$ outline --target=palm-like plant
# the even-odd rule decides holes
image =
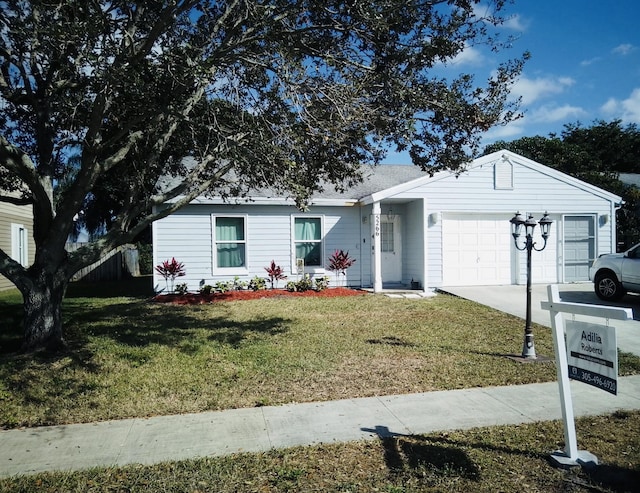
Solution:
[[[265,267],[265,271],[267,272],[270,283],[272,289],[277,286],[277,281],[287,279],[287,277],[284,273],[282,268],[278,264],[277,266],[273,259],[269,267]]]
[[[170,287],[170,292],[174,292],[174,282],[177,277],[181,277],[186,275],[186,271],[182,262],[178,262],[173,256],[171,261],[167,260],[155,267],[156,272],[158,272],[165,280],[167,289],[169,289],[169,280],[171,284]]]
[[[354,264],[356,260],[350,257],[348,251],[336,250],[329,258],[329,264],[328,269],[336,273],[336,285],[338,285],[339,274],[346,276],[346,270]]]

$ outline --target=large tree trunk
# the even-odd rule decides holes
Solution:
[[[68,281],[66,276],[63,272],[57,271],[52,273],[40,271],[31,281],[29,289],[23,291],[24,323],[24,336],[22,350],[26,352],[30,352],[42,349],[53,351],[57,351],[65,347],[63,335],[62,316],[62,302]]]

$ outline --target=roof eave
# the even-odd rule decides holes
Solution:
[[[226,199],[219,197],[213,197],[209,198],[203,197],[198,197],[189,203],[191,204],[210,205],[236,205],[240,204],[261,205],[273,205],[296,206],[295,199],[280,197],[249,197]],[[312,206],[334,206],[350,207],[359,203],[358,199],[330,198],[312,198],[308,204]],[[182,197],[179,196],[166,203],[173,203],[179,201]]]

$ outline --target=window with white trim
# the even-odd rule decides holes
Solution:
[[[28,239],[27,230],[24,225],[12,223],[11,226],[11,258],[26,267],[28,264]]]
[[[214,260],[213,264],[214,272],[220,272],[243,271],[247,269],[247,251],[246,216],[226,216],[213,216],[213,240],[214,246],[213,250]]]
[[[321,267],[323,256],[323,234],[322,217],[316,217],[299,216],[294,217],[293,232],[295,259],[303,258],[305,267]]]

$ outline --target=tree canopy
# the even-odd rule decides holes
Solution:
[[[484,148],[484,154],[506,149],[561,171],[589,183],[621,196],[624,203],[618,212],[617,223],[617,237],[621,248],[625,249],[640,241],[640,191],[635,187],[626,185],[619,180],[619,173],[640,173],[640,132],[635,124],[623,125],[622,120],[605,121],[597,120],[588,128],[578,122],[566,124],[560,136],[552,134],[547,137],[539,136],[525,137],[508,142],[498,141]]]
[[[518,102],[507,99],[512,81],[519,75],[527,54],[499,62],[485,81],[463,73],[450,78],[444,69],[468,47],[481,44],[496,52],[510,41],[499,36],[505,0],[494,0],[481,8],[476,0],[227,0],[176,0],[131,2],[124,0],[4,0],[0,20],[0,190],[21,192],[20,199],[0,192],[0,200],[31,206],[34,212],[35,263],[27,269],[0,249],[0,272],[16,284],[25,298],[25,348],[59,344],[62,340],[59,306],[69,276],[116,246],[131,240],[154,220],[171,213],[202,194],[239,197],[256,187],[269,186],[292,196],[302,208],[312,192],[328,182],[342,188],[360,179],[360,164],[379,161],[388,149],[408,150],[415,164],[429,170],[456,169],[477,152],[482,131],[516,118]],[[103,228],[105,235],[83,248],[69,254],[63,245],[79,220],[92,229]]]

